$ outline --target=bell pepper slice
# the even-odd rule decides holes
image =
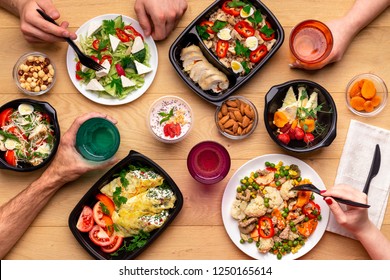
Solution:
[[[226,57],[229,46],[229,44],[228,42],[223,40],[219,40],[217,43],[216,48],[216,53],[219,58],[223,58]]]
[[[254,63],[258,63],[268,52],[268,50],[266,46],[264,45],[260,45],[257,49],[251,52],[249,57],[251,62]]]
[[[255,32],[255,30],[251,25],[251,24],[246,21],[242,21],[244,20],[237,22],[234,27],[235,30],[242,36],[246,38],[251,37],[249,36],[254,36]]]
[[[309,219],[314,219],[318,217],[321,213],[321,211],[320,206],[313,201],[312,200],[307,203],[307,204],[303,206],[302,211]]]
[[[231,15],[235,17],[240,15],[240,9],[241,11],[242,7],[230,7],[229,4],[233,1],[225,1],[222,6],[222,10],[227,14]]]
[[[258,230],[260,237],[265,238],[272,238],[274,235],[274,226],[272,221],[271,218],[264,216],[260,218],[258,224]]]
[[[265,41],[269,41],[275,38],[275,32],[272,28],[269,22],[267,21],[266,21],[264,26],[260,29],[260,34],[261,38]]]
[[[202,26],[206,27],[206,32],[210,34],[215,34],[215,33],[212,29],[213,25],[214,27],[214,22],[212,21],[204,21],[200,23],[200,26]]]

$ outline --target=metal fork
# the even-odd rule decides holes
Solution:
[[[83,53],[78,47],[71,39],[66,37],[67,38],[64,38],[72,48],[73,48],[77,55],[79,59],[80,63],[87,67],[96,71],[99,71],[105,69],[105,67],[101,65],[91,58]],[[37,11],[45,20],[50,22],[58,26],[59,26],[52,18],[43,11],[40,9],[36,9]]]
[[[303,185],[299,185],[292,188],[289,190],[294,190],[311,191],[316,193],[322,196],[321,191],[316,187],[312,184],[301,184]],[[340,203],[341,203],[357,207],[368,208],[371,206],[366,204],[365,204],[349,200],[331,196],[334,200]]]

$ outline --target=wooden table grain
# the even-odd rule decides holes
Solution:
[[[204,0],[190,0],[187,12],[169,38],[157,44],[159,59],[157,74],[153,83],[144,95],[131,103],[119,106],[106,106],[95,103],[81,95],[71,82],[66,69],[66,52],[68,47],[66,43],[32,45],[26,42],[20,32],[18,19],[0,8],[0,39],[1,43],[0,60],[0,104],[26,96],[19,92],[12,78],[12,69],[19,56],[30,51],[40,51],[48,54],[57,66],[57,81],[51,93],[33,99],[47,101],[56,108],[62,133],[68,129],[74,119],[81,114],[92,111],[104,112],[117,119],[122,139],[118,154],[119,159],[125,157],[131,149],[141,152],[154,160],[166,170],[178,184],[184,196],[184,206],[175,220],[161,236],[144,252],[136,259],[251,259],[232,243],[225,230],[221,216],[221,203],[224,189],[229,179],[237,169],[247,161],[260,155],[286,152],[271,141],[263,125],[264,96],[271,86],[293,79],[303,78],[315,81],[329,90],[334,98],[338,112],[337,138],[330,147],[305,155],[291,155],[300,158],[314,168],[327,186],[333,185],[350,121],[354,119],[390,130],[390,108],[389,104],[377,117],[364,118],[353,115],[347,108],[345,102],[345,89],[349,80],[358,73],[373,72],[390,84],[390,68],[386,62],[390,60],[388,48],[390,44],[390,10],[386,11],[357,36],[342,61],[314,73],[288,68],[288,37],[293,26],[304,19],[313,18],[325,21],[341,16],[347,11],[354,1],[348,0],[310,1],[306,0],[286,1],[263,1],[281,22],[285,31],[286,39],[276,55],[245,85],[237,93],[253,101],[260,113],[259,125],[253,135],[244,141],[233,141],[219,135],[213,121],[215,107],[194,94],[178,76],[168,58],[169,47],[191,21],[213,2]],[[102,172],[92,172],[62,188],[46,206],[13,249],[7,254],[6,259],[92,259],[76,240],[67,226],[69,214],[78,201],[100,176]],[[146,126],[147,112],[152,101],[166,94],[182,97],[191,104],[195,114],[194,127],[189,136],[182,142],[172,145],[163,144],[154,139]],[[232,158],[231,169],[227,177],[221,182],[212,186],[204,186],[193,180],[186,167],[186,156],[193,145],[204,140],[215,140],[226,146]],[[75,30],[86,21],[96,16],[109,13],[123,14],[136,19],[132,1],[115,1],[97,0],[93,1],[55,0],[55,4],[61,13],[61,19],[69,21],[71,30]],[[369,259],[368,255],[359,242],[326,231],[318,245],[300,259],[349,259]],[[16,195],[41,174],[42,170],[29,173],[17,173],[0,169],[0,204],[4,203]],[[390,212],[388,207],[381,230],[390,239]]]

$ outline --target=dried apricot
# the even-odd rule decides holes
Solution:
[[[376,94],[376,90],[375,86],[373,82],[369,80],[364,80],[364,82],[362,86],[361,91],[362,96],[366,99],[369,99],[373,98]]]
[[[351,98],[355,96],[359,96],[361,95],[361,91],[362,85],[364,82],[364,80],[360,80],[356,82],[352,85],[352,86],[349,92],[349,94]]]
[[[381,97],[377,95],[375,95],[371,100],[372,103],[374,107],[377,107],[381,102]]]
[[[364,110],[367,112],[372,112],[374,109],[374,105],[373,107],[372,101],[369,101],[369,100],[365,102],[363,106],[364,106]]]
[[[275,111],[274,118],[274,123],[277,127],[281,128],[282,127],[288,123],[288,119],[286,115],[282,112],[281,111],[277,111],[276,113]]]
[[[353,109],[354,108],[356,110],[360,111],[364,110],[364,104],[366,101],[365,99],[359,96],[356,96],[351,98],[350,103]]]

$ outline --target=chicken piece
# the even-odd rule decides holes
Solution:
[[[264,170],[259,172],[259,175],[256,179],[255,177],[255,182],[260,185],[267,185],[273,181],[274,180],[274,176],[275,172],[273,172],[266,170]]]
[[[47,134],[47,130],[48,131],[46,126],[42,124],[38,124],[40,125],[36,126],[30,134],[28,138],[30,140],[34,139],[35,138],[42,138]]]

